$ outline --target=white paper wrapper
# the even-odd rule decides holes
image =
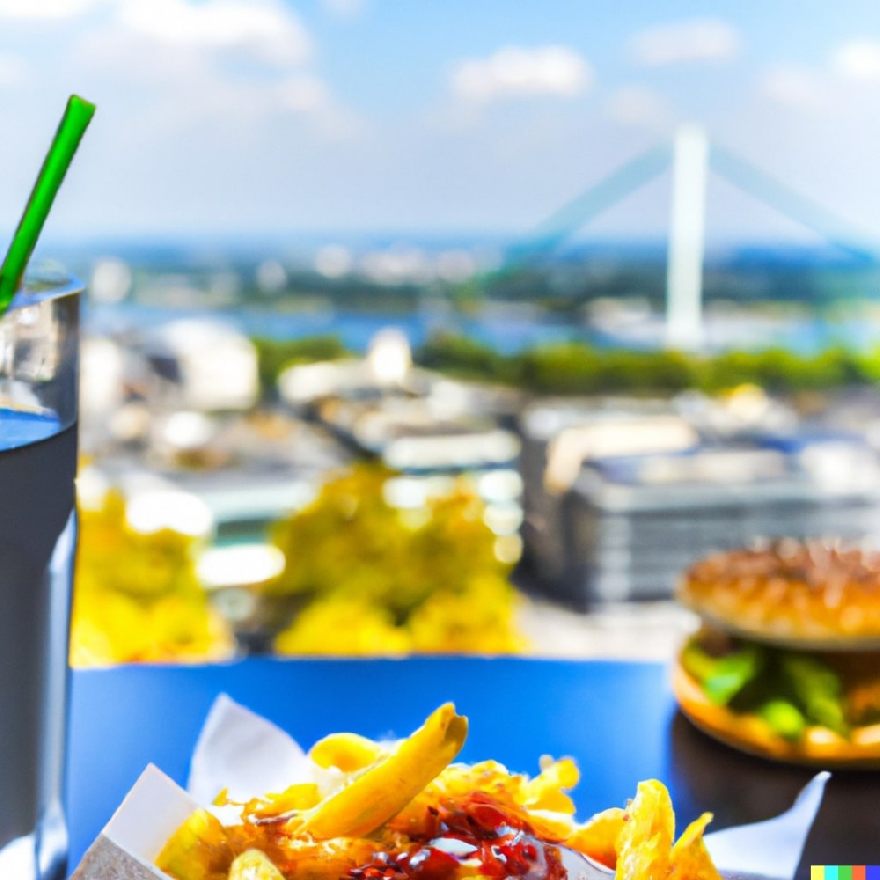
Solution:
[[[291,784],[309,778],[312,765],[301,748],[289,735],[267,720],[235,702],[224,694],[217,698],[209,713],[193,753],[188,784],[188,792],[198,803],[209,804],[224,786],[233,800],[241,801],[273,791],[281,791]]]
[[[152,880],[158,878],[169,879],[153,865],[164,844],[174,832],[200,805],[155,766],[150,765],[140,777],[108,824],[84,857],[72,880]]]
[[[152,866],[166,840],[198,805],[209,805],[220,789],[227,788],[234,799],[244,800],[303,781],[326,782],[294,740],[279,728],[224,695],[218,698],[210,712],[193,754],[188,794],[154,767],[148,767],[85,857],[71,880],[168,880],[167,875]],[[773,880],[791,880],[822,799],[829,773],[818,773],[787,812],[771,820],[716,832],[705,838],[716,865],[725,876],[756,875]],[[222,820],[226,818],[222,810],[215,810]]]

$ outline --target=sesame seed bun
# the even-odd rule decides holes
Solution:
[[[813,650],[861,650],[880,647],[880,552],[823,541],[798,541],[786,539],[765,545],[716,553],[701,559],[685,572],[678,586],[678,597],[682,602],[714,627],[755,640],[796,646]]]

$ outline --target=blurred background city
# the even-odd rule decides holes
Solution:
[[[869,2],[759,4],[447,1],[403,5],[377,0],[0,0],[0,99],[5,113],[0,231],[10,233],[64,95],[73,88],[95,100],[101,112],[40,250],[88,282],[82,358],[82,530],[73,641],[75,663],[220,659],[247,652],[370,654],[457,652],[666,657],[688,620],[670,601],[679,572],[708,551],[775,537],[823,536],[875,543],[880,531],[880,172],[871,147],[880,133],[880,10]]]

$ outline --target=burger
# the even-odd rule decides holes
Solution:
[[[699,729],[740,749],[780,760],[834,766],[880,766],[880,552],[828,542],[784,540],[748,548],[716,553],[699,560],[684,573],[678,588],[678,598],[701,618],[701,627],[687,639],[674,664],[673,687],[682,711]]]

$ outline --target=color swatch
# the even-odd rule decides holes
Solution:
[[[880,866],[874,865],[812,865],[811,870],[811,880],[880,880]]]

